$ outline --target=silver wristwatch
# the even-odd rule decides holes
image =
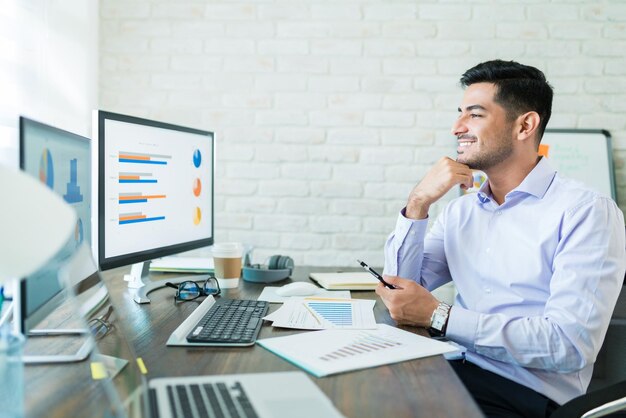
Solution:
[[[451,306],[441,301],[434,311],[431,317],[430,328],[429,326],[428,330],[431,336],[444,336],[446,331],[449,313]]]

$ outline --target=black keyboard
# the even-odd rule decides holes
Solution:
[[[232,345],[241,346],[254,344],[259,334],[262,323],[262,319],[266,314],[269,308],[269,303],[264,301],[228,299],[218,299],[215,303],[187,336],[187,341],[193,343],[209,343],[217,345]]]

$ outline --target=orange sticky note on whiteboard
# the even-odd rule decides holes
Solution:
[[[538,155],[541,156],[548,158],[549,150],[549,145],[545,144],[540,144],[538,150]]]

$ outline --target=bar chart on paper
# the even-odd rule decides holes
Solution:
[[[353,304],[349,302],[335,302],[331,303],[319,302],[307,302],[307,305],[318,315],[338,327],[353,326],[353,312],[352,308]]]
[[[320,356],[319,359],[328,362],[340,360],[346,358],[379,352],[382,355],[384,351],[402,345],[402,342],[393,339],[387,338],[368,332],[362,332],[352,341],[332,351]]]
[[[378,328],[373,330],[360,330],[330,329],[316,332],[295,334],[283,337],[269,338],[258,340],[258,344],[318,377],[349,371],[389,364],[417,358],[424,357],[456,351],[455,347],[445,343],[421,336],[383,324],[378,324]]]
[[[293,297],[287,299],[279,309],[263,319],[271,321],[273,327],[316,330],[325,329],[377,329],[377,325],[373,311],[375,300],[346,299],[319,297],[298,298]]]

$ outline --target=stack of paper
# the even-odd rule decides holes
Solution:
[[[365,272],[342,272],[338,273],[310,273],[310,278],[326,289],[333,290],[373,290],[378,286],[379,281],[369,273]]]
[[[378,329],[365,331],[336,329],[296,334],[283,337],[270,338],[258,340],[258,344],[314,375],[320,377],[343,372],[388,364],[455,351],[456,348],[448,344],[424,337],[383,324],[378,324]]]
[[[262,319],[273,321],[273,326],[278,327],[315,330],[326,329],[373,329],[377,327],[373,311],[375,300],[345,299],[335,299],[308,297],[310,298],[292,298],[286,301],[281,308]]]
[[[153,260],[150,265],[150,270],[160,272],[172,272],[195,273],[211,273],[214,269],[213,258],[209,257],[185,257],[171,256]]]
[[[292,298],[301,298],[304,296],[279,296],[276,292],[280,287],[265,286],[262,291],[256,300],[262,301],[266,301],[272,303],[283,303],[287,301]],[[330,291],[322,288],[318,288],[316,292],[310,296],[329,298],[351,299],[350,291]]]

